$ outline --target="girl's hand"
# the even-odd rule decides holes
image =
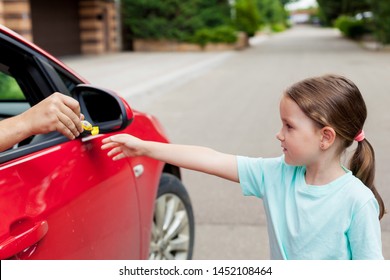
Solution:
[[[145,155],[146,151],[142,144],[145,142],[135,137],[128,134],[120,134],[103,139],[102,144],[102,150],[110,149],[108,156],[112,157],[113,160],[119,160],[123,158],[128,157],[140,156]]]

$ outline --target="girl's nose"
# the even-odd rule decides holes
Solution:
[[[276,138],[280,141],[283,141],[283,139],[281,131],[280,131],[276,134]]]

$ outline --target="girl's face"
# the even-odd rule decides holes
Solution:
[[[283,96],[280,102],[280,115],[282,122],[282,127],[276,136],[281,143],[282,148],[285,155],[285,162],[288,164],[297,166],[314,164],[318,159],[321,151],[320,147],[321,141],[321,129],[316,125],[314,121],[307,117],[295,102],[290,97]]]

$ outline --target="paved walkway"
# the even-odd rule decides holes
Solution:
[[[225,51],[221,52],[184,52],[180,53],[174,52],[147,52],[143,53],[137,52],[127,52],[99,55],[67,57],[62,58],[62,61],[93,84],[99,86],[113,90],[125,98],[132,101],[132,105],[136,108],[141,105],[142,99],[139,95],[149,95],[160,94],[179,86],[191,80],[221,64],[230,57],[236,54],[236,51]],[[268,35],[260,35],[250,40],[250,44],[253,46],[260,44],[268,39]]]

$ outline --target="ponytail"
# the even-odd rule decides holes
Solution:
[[[358,141],[358,146],[355,152],[350,160],[350,169],[354,175],[358,178],[371,190],[375,197],[378,202],[380,211],[379,215],[379,219],[381,219],[385,213],[385,208],[384,203],[381,197],[376,189],[374,185],[375,169],[375,155],[372,145],[365,139],[360,140],[362,141]]]

